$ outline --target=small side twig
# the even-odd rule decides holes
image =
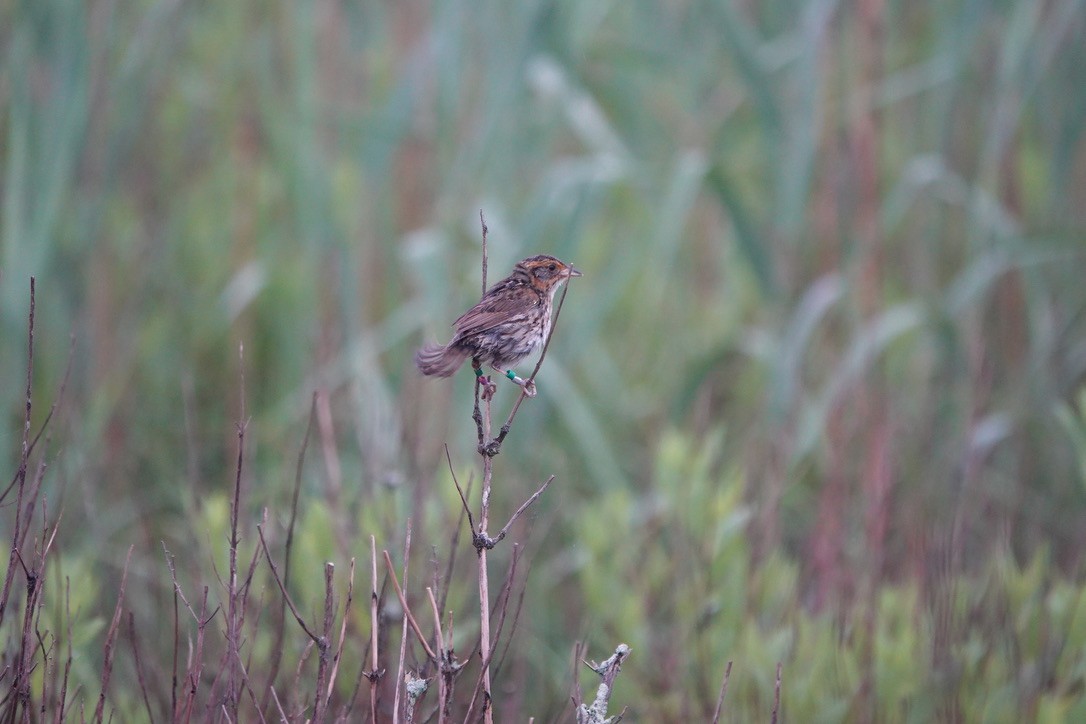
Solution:
[[[411,628],[430,659],[436,663],[438,660],[437,655],[434,653],[408,605],[403,591],[397,579],[392,562],[387,550],[383,552],[394,589],[400,601],[408,622]]]
[[[320,648],[327,648],[328,642],[311,630],[299,613],[289,594],[284,586],[277,567],[271,555],[263,533],[263,525],[258,525],[257,530],[265,555],[274,578],[293,616],[306,635]]]
[[[466,499],[465,493],[459,483],[451,459],[451,457],[447,443],[444,447],[450,472],[453,478],[458,493],[463,505],[463,510],[467,517],[469,523],[474,535],[475,529],[474,518]]]

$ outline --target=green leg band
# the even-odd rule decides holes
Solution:
[[[483,371],[479,368],[477,367],[473,369],[477,378],[483,376]]]
[[[514,381],[515,381],[516,377],[515,371],[511,370],[507,370],[505,374],[505,375],[509,380]]]

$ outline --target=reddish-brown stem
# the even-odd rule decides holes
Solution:
[[[99,723],[103,722],[106,694],[108,690],[112,671],[116,636],[122,614],[128,568],[134,546],[133,544],[128,551],[118,591],[118,598],[113,617],[106,636],[100,692],[93,720]]]
[[[723,677],[722,682],[713,716],[712,724],[718,724],[722,712],[733,662],[728,661]]]

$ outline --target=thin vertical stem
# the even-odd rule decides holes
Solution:
[[[486,546],[477,547],[479,562],[480,636],[480,654],[482,662],[483,712],[485,724],[493,724],[493,715],[490,668],[491,644],[488,571]],[[483,452],[482,456],[483,460],[483,473],[480,514],[479,533],[484,536],[488,535],[489,509],[492,477],[493,457]],[[482,411],[482,427],[484,439],[489,440],[491,427],[491,400],[485,399]]]

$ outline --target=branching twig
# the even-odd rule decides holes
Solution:
[[[510,528],[535,500],[539,498],[556,477],[552,474],[539,489],[522,504],[514,513],[504,527],[500,530],[498,535],[489,543],[488,548],[492,548],[499,542],[505,538]]]

